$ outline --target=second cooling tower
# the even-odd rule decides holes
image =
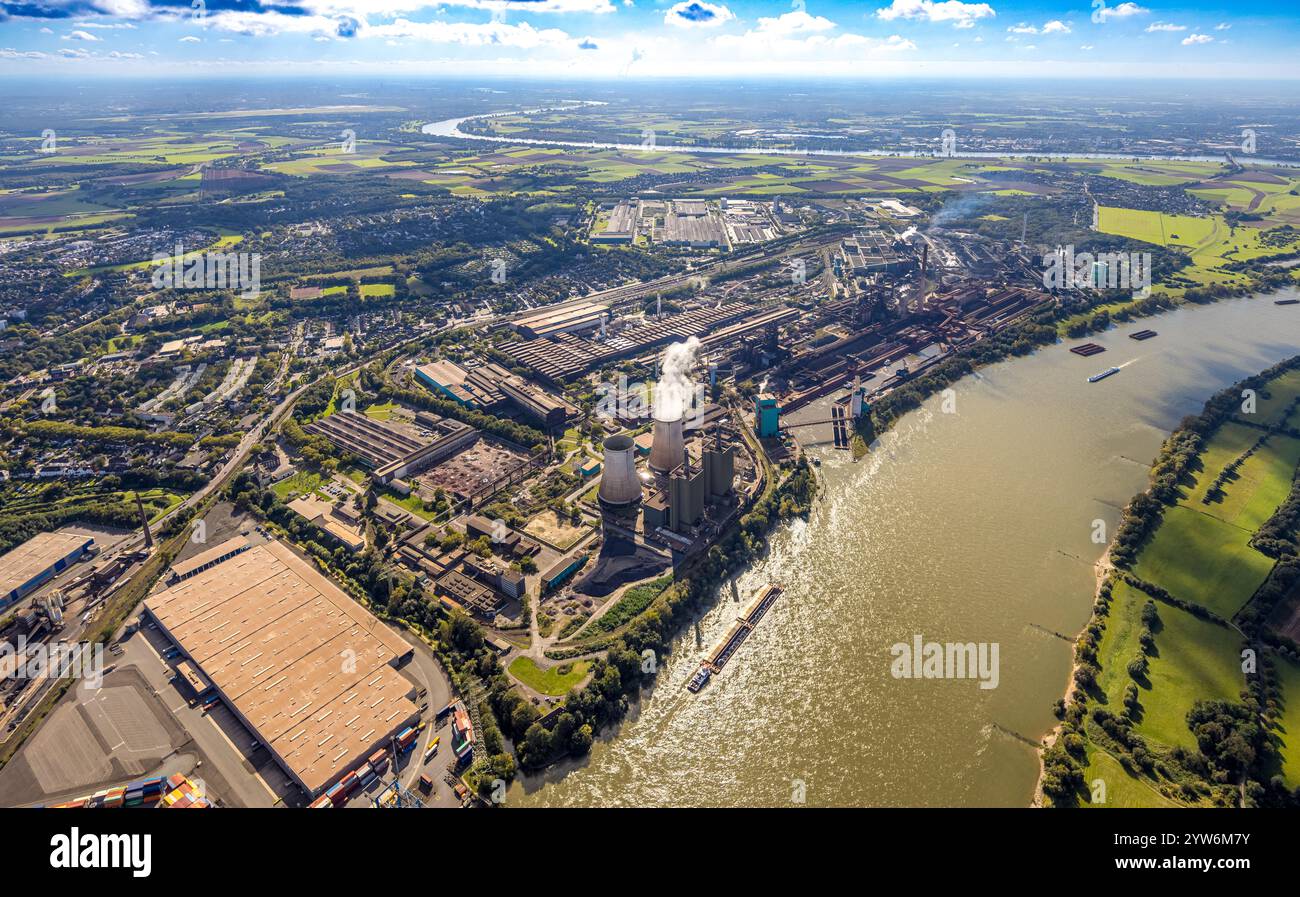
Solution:
[[[683,421],[680,417],[670,421],[656,419],[653,428],[653,438],[651,451],[648,461],[648,465],[652,471],[661,474],[666,474],[683,463],[685,448],[683,430]]]
[[[623,507],[639,501],[641,497],[641,486],[635,467],[635,444],[631,437],[624,435],[608,437],[603,444],[604,453],[602,478],[598,492],[599,501],[604,505],[614,507]]]

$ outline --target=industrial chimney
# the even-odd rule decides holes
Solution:
[[[607,438],[603,443],[604,455],[602,477],[598,492],[598,498],[603,507],[622,508],[638,502],[641,497],[641,486],[635,467],[635,444],[631,437],[623,434]]]
[[[661,474],[666,474],[681,464],[685,453],[685,448],[682,417],[678,416],[675,420],[663,420],[656,418],[653,429],[653,440],[648,465],[652,471]]]

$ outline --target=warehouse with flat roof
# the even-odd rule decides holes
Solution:
[[[94,538],[85,534],[64,532],[51,532],[39,534],[0,557],[0,609],[16,602],[73,564],[94,547]]]
[[[200,678],[209,682],[238,717],[268,749],[284,771],[314,797],[418,717],[416,686],[395,670],[414,653],[412,647],[281,542],[269,542],[227,557],[145,600],[145,613],[182,651]]]

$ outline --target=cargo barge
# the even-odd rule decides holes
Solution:
[[[1136,332],[1129,335],[1129,338],[1138,341],[1144,341],[1156,337],[1158,334],[1155,330],[1145,329]]]
[[[702,663],[687,685],[687,689],[693,693],[698,693],[710,680],[712,676],[720,673],[730,659],[761,620],[783,591],[780,587],[770,584],[763,587],[725,636]]]
[[[1087,382],[1091,383],[1095,383],[1120,372],[1120,367],[1113,367],[1087,378]]]
[[[1300,299],[1283,299],[1279,300],[1275,300],[1273,304],[1281,306],[1300,304]]]

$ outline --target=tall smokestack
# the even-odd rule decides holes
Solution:
[[[625,507],[639,501],[641,497],[641,488],[635,467],[635,444],[631,437],[624,435],[616,435],[606,439],[603,444],[604,456],[602,476],[597,498],[603,506],[616,507]]]
[[[138,510],[142,525],[145,544],[146,549],[152,549],[154,544],[152,536],[150,531],[149,520],[145,512],[139,492],[137,491],[135,496]]]
[[[928,243],[924,243],[922,249],[922,254],[920,274],[920,290],[917,303],[918,310],[926,308],[927,276],[928,250]]]

